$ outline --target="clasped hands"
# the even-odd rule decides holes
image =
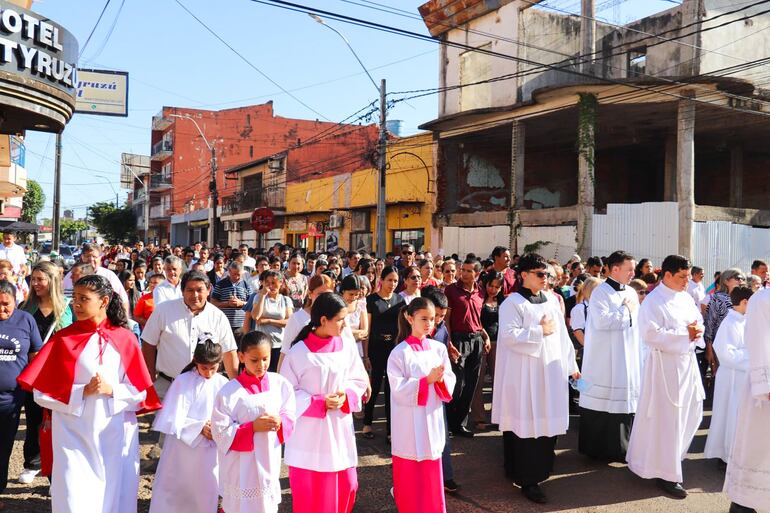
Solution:
[[[83,396],[100,395],[112,396],[113,391],[113,387],[97,372],[85,387],[83,391]]]

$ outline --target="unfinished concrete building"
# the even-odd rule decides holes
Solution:
[[[531,248],[566,261],[572,253],[603,255],[620,248],[658,260],[675,251],[711,270],[749,263],[752,258],[770,256],[770,209],[766,201],[770,187],[770,94],[764,90],[770,63],[770,16],[765,5],[752,6],[740,0],[684,0],[681,5],[620,27],[596,21],[593,0],[583,0],[582,15],[565,15],[524,0],[432,0],[419,8],[430,33],[441,38],[438,118],[421,126],[435,133],[439,204],[433,221],[443,229],[443,250],[487,252],[494,243],[509,244],[520,253]]]

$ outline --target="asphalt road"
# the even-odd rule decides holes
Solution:
[[[461,486],[459,492],[446,498],[448,513],[485,512],[502,513],[531,512],[577,512],[586,513],[613,512],[676,513],[680,512],[707,513],[727,512],[730,503],[721,491],[725,472],[712,460],[704,460],[702,454],[709,417],[707,413],[701,430],[696,438],[684,464],[685,488],[691,493],[686,500],[676,500],[662,497],[653,483],[636,477],[623,465],[607,465],[595,463],[577,453],[577,418],[573,418],[570,432],[559,439],[554,475],[542,486],[550,501],[545,505],[536,505],[524,499],[519,490],[504,478],[502,470],[501,436],[499,432],[482,433],[471,439],[453,438],[453,462],[457,481]],[[355,513],[396,512],[389,490],[392,485],[389,450],[384,434],[384,423],[380,422],[374,428],[378,436],[373,440],[358,439],[360,462],[358,473],[360,487]],[[15,481],[21,469],[21,453],[22,425],[11,463],[9,487],[0,499],[6,503],[6,511],[17,513],[39,513],[51,510],[47,495],[47,480],[38,477],[31,486],[21,486]],[[139,496],[139,513],[148,512],[152,480],[152,473],[143,473]],[[284,468],[284,501],[280,508],[281,513],[291,512],[288,480]],[[144,421],[142,437],[142,453],[146,453],[154,437],[146,431],[148,424]],[[360,421],[355,422],[360,430]]]

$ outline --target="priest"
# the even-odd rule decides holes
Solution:
[[[635,261],[631,255],[622,251],[616,251],[607,258],[609,274],[605,282],[598,286],[591,294],[586,323],[582,373],[585,384],[580,395],[580,416],[579,451],[592,458],[610,462],[624,462],[640,391],[641,366],[637,316],[639,305],[635,290],[627,286],[634,275]]]
[[[537,503],[545,503],[547,499],[539,485],[548,478],[552,470],[557,436],[566,433],[569,421],[568,392],[568,377],[579,378],[574,349],[567,332],[560,305],[555,295],[544,291],[549,277],[546,260],[536,254],[527,254],[520,259],[518,268],[522,286],[504,300],[499,312],[498,353],[494,374],[500,377],[500,382],[495,384],[493,397],[492,420],[499,425],[503,435],[505,472],[528,499]]]
[[[753,295],[748,303],[744,339],[749,361],[749,375],[739,411],[734,442],[728,464],[725,483],[725,491],[732,502],[729,513],[750,513],[756,510],[770,511],[770,442],[768,438],[768,426],[770,426],[770,289],[765,288]]]
[[[681,463],[702,421],[704,392],[694,351],[695,347],[704,347],[702,317],[687,291],[690,264],[687,258],[677,255],[670,255],[664,259],[661,269],[663,276],[662,282],[647,297],[640,308],[638,321],[640,338],[648,349],[645,362],[638,410],[628,448],[627,459],[630,470],[644,479],[656,479],[657,484],[667,494],[680,500],[688,495],[682,485],[682,467]]]

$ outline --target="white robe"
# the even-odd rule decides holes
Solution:
[[[337,352],[312,353],[302,341],[291,347],[283,362],[281,373],[292,385],[296,394],[297,418],[294,434],[285,445],[284,461],[289,466],[320,472],[337,472],[357,466],[357,453],[352,415],[339,410],[329,410],[323,418],[318,418],[302,415],[309,407],[314,396],[331,394],[340,390],[352,392],[348,395],[351,412],[361,411],[361,399],[368,386],[368,376],[353,340],[343,336],[343,348]]]
[[[720,458],[727,463],[734,437],[739,406],[744,396],[747,377],[748,363],[748,357],[744,343],[745,318],[743,314],[731,309],[718,328],[714,341],[713,347],[720,364],[716,377],[711,421],[704,451],[706,458]]]
[[[585,340],[582,369],[582,377],[589,387],[580,394],[580,406],[591,410],[616,414],[627,414],[636,412],[640,392],[641,368],[638,329],[638,299],[634,289],[627,287],[621,291],[615,291],[609,283],[604,282],[593,291],[589,303],[585,331]],[[626,299],[634,305],[631,309],[623,304]]]
[[[228,381],[223,375],[216,374],[209,379],[202,378],[195,369],[178,376],[171,385],[163,400],[163,407],[157,415],[153,424],[153,430],[166,434],[162,452],[153,484],[150,513],[164,513],[174,511],[190,513],[209,513],[216,510],[219,492],[218,481],[217,450],[214,442],[205,438],[201,433],[205,423],[211,419],[216,394]]]
[[[570,375],[578,372],[573,345],[570,340],[558,300],[550,292],[544,292],[547,302],[534,305],[517,292],[508,296],[500,306],[498,339],[493,392],[492,422],[499,424],[501,431],[512,431],[521,438],[551,437],[566,433],[569,422],[569,407],[568,380]],[[556,330],[551,336],[544,336],[540,322],[544,315],[555,321]]]
[[[424,407],[417,404],[422,378],[426,377],[432,369],[440,365],[444,366],[443,381],[450,398],[455,385],[455,376],[451,366],[446,348],[442,343],[429,339],[424,341],[430,345],[430,350],[416,351],[406,342],[402,342],[394,348],[388,359],[387,374],[390,383],[391,395],[392,435],[391,449],[394,456],[416,461],[436,460],[441,457],[446,439],[443,408],[443,402],[436,392],[434,385],[427,385],[427,401]]]
[[[743,506],[770,512],[770,441],[768,437],[768,426],[770,426],[770,289],[763,289],[752,296],[748,305],[744,338],[749,358],[749,375],[746,388],[739,410],[733,447],[728,464],[725,482],[725,491],[731,500]]]
[[[641,306],[638,319],[641,339],[648,348],[642,382],[640,399],[630,439],[627,457],[630,470],[645,479],[658,478],[672,482],[682,482],[682,461],[702,421],[704,392],[694,352],[695,345],[704,346],[702,339],[690,342],[687,325],[695,321],[702,325],[702,317],[689,294],[685,291],[677,292],[660,283],[647,297]]]
[[[219,391],[212,416],[212,431],[218,447],[220,469],[220,493],[222,497],[222,509],[227,513],[276,513],[281,499],[280,471],[281,467],[281,443],[276,432],[257,432],[253,433],[254,451],[248,452],[230,450],[240,425],[254,420],[264,414],[281,415],[283,433],[287,438],[291,435],[294,422],[295,399],[292,387],[282,376],[274,373],[267,373],[268,390],[253,394],[246,390],[238,380],[232,380]]]
[[[34,398],[38,404],[52,411],[53,470],[51,490],[52,513],[135,513],[137,509],[137,496],[139,481],[138,429],[135,412],[146,396],[146,392],[138,392],[126,375],[118,351],[108,342],[103,345],[101,364],[99,356],[99,335],[94,332],[78,358],[69,404],[65,404],[35,389]],[[85,386],[97,372],[113,387],[113,396],[98,395],[82,396]]]

